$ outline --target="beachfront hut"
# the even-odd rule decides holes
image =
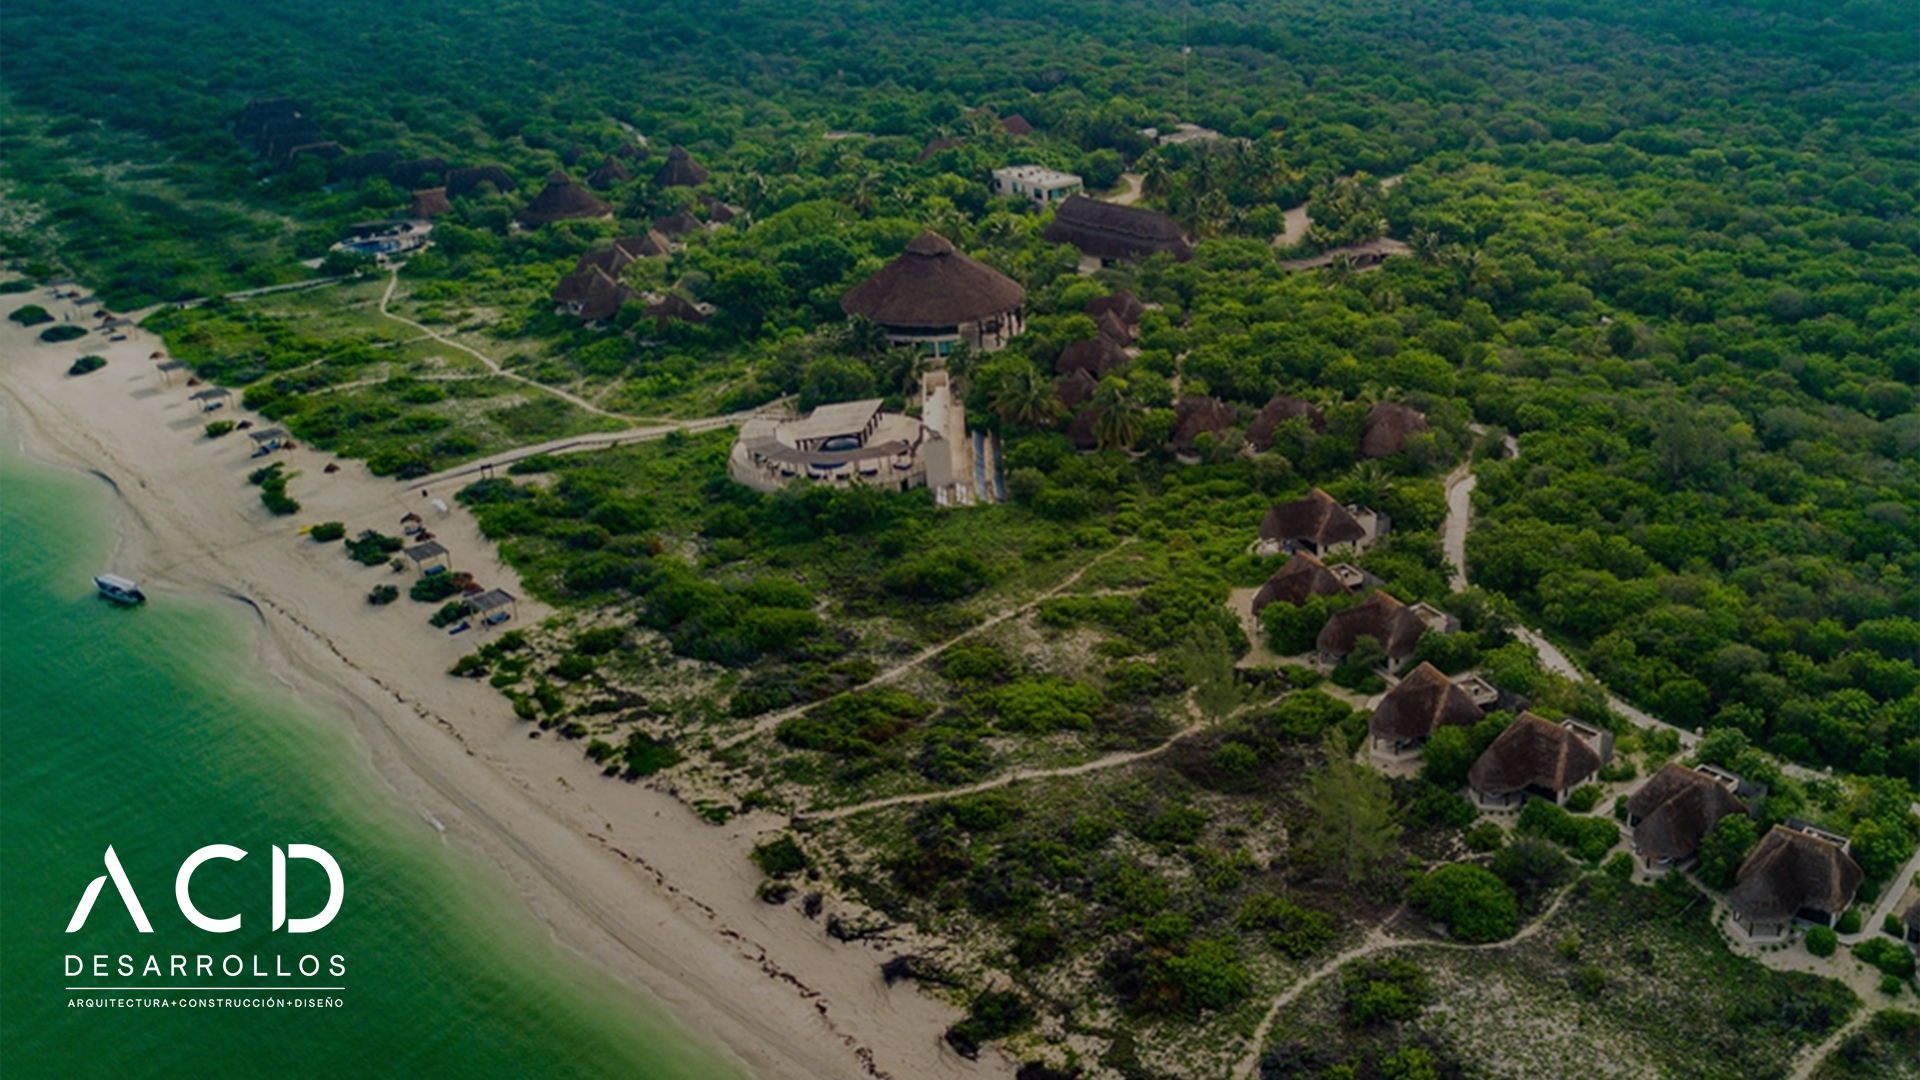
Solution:
[[[287,434],[285,430],[277,427],[273,427],[257,431],[249,432],[249,437],[255,444],[254,457],[259,457],[281,448],[287,441]]]
[[[1175,222],[1164,214],[1143,208],[1104,202],[1075,194],[1057,206],[1054,217],[1042,235],[1047,242],[1071,244],[1084,255],[1109,263],[1119,261],[1134,261],[1165,251],[1181,262],[1192,258],[1192,246]]]
[[[1481,720],[1485,714],[1466,692],[1429,663],[1422,662],[1383,697],[1369,718],[1369,734],[1376,747],[1399,753],[1423,745],[1441,726],[1469,726]]]
[[[1360,444],[1359,457],[1365,459],[1388,457],[1405,452],[1409,435],[1429,429],[1425,415],[1408,406],[1392,402],[1382,401],[1376,403],[1369,413]]]
[[[1865,874],[1848,852],[1849,839],[1796,820],[1772,826],[1737,870],[1735,886],[1727,896],[1734,922],[1752,937],[1783,934],[1796,919],[1828,927],[1851,902]]]
[[[1593,727],[1570,720],[1556,724],[1527,711],[1501,733],[1469,769],[1468,783],[1480,805],[1500,807],[1524,804],[1529,797],[1543,797],[1560,804],[1573,789],[1592,778],[1611,754],[1611,738]]]
[[[518,213],[517,220],[525,226],[540,226],[564,220],[606,218],[612,217],[612,207],[575,181],[563,171],[555,170],[549,177],[545,188],[530,204]]]
[[[663,188],[680,186],[695,187],[708,182],[709,172],[692,159],[690,154],[684,147],[676,145],[670,149],[666,160],[656,173],[653,180],[655,186]]]
[[[1312,554],[1297,550],[1285,565],[1275,572],[1252,598],[1250,611],[1257,616],[1268,604],[1279,602],[1297,606],[1314,596],[1341,596],[1349,591],[1348,585],[1333,571]]]
[[[183,362],[175,360],[162,360],[155,366],[161,374],[165,385],[171,385],[172,372],[186,370],[188,366]]]
[[[848,291],[840,301],[845,314],[863,316],[882,326],[890,342],[924,348],[937,356],[944,356],[962,341],[981,351],[996,351],[1024,327],[1025,288],[996,270],[958,251],[951,242],[929,229],[908,244],[903,254]]]
[[[472,614],[481,619],[483,625],[494,625],[517,616],[517,598],[504,590],[495,588],[480,593],[467,599],[467,605]]]
[[[405,548],[403,552],[406,558],[413,562],[418,570],[425,572],[434,567],[444,570],[451,569],[450,554],[447,549],[436,541],[427,541],[422,543]]]

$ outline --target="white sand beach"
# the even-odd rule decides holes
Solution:
[[[98,473],[119,492],[120,538],[110,570],[139,580],[155,604],[191,592],[232,597],[258,614],[258,663],[306,700],[350,722],[369,765],[421,819],[419,843],[449,842],[471,850],[496,868],[561,942],[659,1002],[695,1036],[733,1052],[754,1074],[770,1078],[892,1077],[901,1080],[1012,1075],[1012,1063],[990,1050],[976,1063],[957,1057],[940,1037],[960,1013],[903,983],[889,989],[878,971],[892,946],[837,943],[793,905],[768,906],[753,895],[760,876],[746,856],[756,837],[778,824],[763,815],[712,827],[666,792],[604,777],[576,743],[530,738],[504,697],[482,682],[448,676],[449,665],[501,630],[476,629],[453,637],[426,624],[430,607],[405,600],[380,608],[364,602],[375,583],[407,584],[411,577],[353,563],[339,547],[299,536],[301,526],[332,519],[397,535],[402,514],[419,512],[459,569],[520,596],[515,627],[535,624],[550,613],[526,594],[447,487],[423,498],[420,486],[376,478],[359,462],[338,460],[305,447],[273,455],[299,474],[289,488],[304,510],[285,519],[269,515],[245,475],[260,464],[243,432],[209,440],[201,430],[209,418],[247,419],[235,406],[209,415],[188,399],[185,370],[166,383],[151,357],[164,343],[139,329],[111,344],[101,332],[62,345],[39,342],[39,330],[0,320],[0,398],[30,454]],[[93,319],[43,290],[0,297],[0,316],[31,302],[79,322]],[[107,357],[106,368],[77,378],[65,373],[74,359],[89,352]]]

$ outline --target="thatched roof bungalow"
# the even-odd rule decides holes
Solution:
[[[1232,409],[1216,397],[1189,396],[1180,397],[1175,403],[1175,426],[1169,441],[1174,450],[1184,453],[1192,451],[1199,436],[1203,434],[1221,435],[1236,429],[1238,419]]]
[[[1260,541],[1277,552],[1305,551],[1315,555],[1323,555],[1331,548],[1341,545],[1359,545],[1370,537],[1368,530],[1351,509],[1342,506],[1318,486],[1300,500],[1272,505],[1260,525]]]
[[[1347,582],[1313,555],[1303,551],[1296,551],[1288,561],[1267,580],[1251,600],[1251,612],[1257,616],[1267,605],[1278,602],[1298,606],[1312,597],[1345,595],[1349,590]]]
[[[1481,806],[1509,806],[1521,804],[1533,796],[1563,803],[1570,791],[1592,779],[1611,754],[1610,734],[1572,719],[1556,724],[1527,711],[1503,731],[1469,769],[1468,784]]]
[[[1059,204],[1043,235],[1048,242],[1071,244],[1084,255],[1099,259],[1104,263],[1136,260],[1165,251],[1181,262],[1191,258],[1193,247],[1172,219],[1158,212],[1138,207],[1115,204],[1076,195]]]
[[[632,181],[632,174],[617,160],[609,155],[600,166],[587,175],[587,184],[595,189],[608,190],[622,183],[626,183]]]
[[[1136,327],[1145,308],[1141,301],[1126,290],[1121,290],[1090,300],[1083,306],[1083,312],[1099,321],[1103,315],[1112,314],[1124,325],[1130,328]]]
[[[453,197],[462,197],[479,191],[483,185],[489,185],[498,193],[508,193],[517,190],[517,183],[505,168],[496,164],[450,170],[445,175],[445,185],[449,195]]]
[[[428,220],[452,212],[453,208],[448,198],[446,187],[438,187],[411,192],[412,199],[409,211],[409,217],[419,220]]]
[[[663,188],[682,186],[696,187],[707,182],[710,177],[709,171],[694,161],[685,147],[676,145],[671,148],[665,161],[652,179],[655,186]]]
[[[1015,114],[1004,119],[1000,123],[1001,130],[1010,136],[1021,137],[1031,135],[1036,128],[1020,114]]]
[[[694,324],[706,323],[710,310],[694,303],[677,294],[668,293],[658,300],[645,306],[644,314],[654,320],[656,330],[664,330],[669,322],[676,321]]]
[[[1071,343],[1063,349],[1055,364],[1056,374],[1064,376],[1074,371],[1085,371],[1096,379],[1127,365],[1131,359],[1120,345],[1102,334],[1093,338]]]
[[[1317,407],[1304,399],[1276,393],[1262,409],[1248,427],[1246,435],[1248,443],[1258,451],[1264,452],[1272,447],[1274,434],[1279,425],[1292,419],[1305,419],[1315,431],[1324,429],[1326,421],[1323,412]]]
[[[1098,384],[1098,380],[1086,369],[1075,368],[1067,376],[1056,381],[1056,396],[1063,406],[1074,409],[1084,405],[1090,400]]]
[[[1382,401],[1375,404],[1369,414],[1360,443],[1359,456],[1364,459],[1382,458],[1405,452],[1409,435],[1429,429],[1424,415],[1411,407],[1393,402]]]
[[[1428,630],[1428,624],[1416,611],[1381,589],[1376,589],[1359,604],[1333,614],[1316,638],[1316,654],[1323,665],[1331,667],[1344,662],[1361,636],[1373,637],[1386,651],[1388,671],[1393,670],[1411,656],[1420,636]]]
[[[676,238],[700,231],[704,227],[699,219],[687,210],[683,209],[672,215],[659,219],[653,223],[653,230],[671,238]]]
[[[1850,904],[1865,874],[1849,854],[1847,839],[1798,822],[1774,825],[1747,857],[1736,872],[1736,884],[1727,897],[1734,922],[1753,937],[1783,934],[1796,919],[1827,926]]]
[[[1479,722],[1485,714],[1466,692],[1429,663],[1422,662],[1386,694],[1375,708],[1369,720],[1369,734],[1376,747],[1399,752],[1424,744],[1442,726],[1467,726]]]
[[[1748,807],[1739,799],[1724,778],[1669,761],[1628,798],[1628,820],[1633,829],[1633,846],[1649,869],[1671,866],[1693,857],[1706,833],[1710,832],[1723,816],[1748,813]]]
[[[941,357],[962,341],[981,351],[996,351],[1023,328],[1026,290],[1014,280],[958,251],[950,241],[928,230],[908,244],[903,254],[844,294],[840,306],[849,315],[860,315],[882,326],[890,342],[924,348]]]
[[[601,218],[612,217],[612,207],[573,180],[564,171],[556,170],[549,177],[545,188],[530,204],[518,213],[517,218],[523,225],[537,226],[565,220]]]

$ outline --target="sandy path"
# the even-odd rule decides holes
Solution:
[[[1470,520],[1471,506],[1470,497],[1477,484],[1477,479],[1471,472],[1471,456],[1444,479],[1445,491],[1448,510],[1442,533],[1444,556],[1454,569],[1450,584],[1453,592],[1461,592],[1469,587],[1466,571],[1465,542]]]
[[[453,661],[485,639],[482,630],[452,638],[425,625],[428,607],[407,601],[376,609],[362,600],[371,584],[402,581],[385,567],[360,568],[339,551],[297,535],[302,524],[326,519],[392,531],[403,512],[424,511],[436,535],[481,582],[520,591],[517,579],[462,510],[437,516],[415,487],[375,479],[357,462],[327,476],[328,456],[308,448],[276,456],[297,473],[289,491],[305,505],[294,518],[272,518],[243,478],[257,464],[242,438],[207,439],[184,385],[165,386],[147,356],[161,344],[141,331],[116,344],[95,335],[58,346],[37,342],[37,332],[0,320],[0,395],[34,456],[94,471],[119,492],[120,544],[108,568],[139,579],[156,605],[182,593],[231,597],[246,605],[259,624],[257,667],[350,727],[365,761],[420,820],[417,843],[450,843],[487,864],[564,945],[665,1007],[690,1032],[768,1078],[1009,1076],[1012,1064],[992,1049],[976,1064],[946,1051],[939,1034],[960,1016],[950,1007],[907,987],[888,988],[878,974],[887,946],[837,944],[795,910],[762,904],[752,894],[759,877],[747,857],[766,813],[711,827],[668,793],[604,778],[574,743],[529,737],[499,694],[480,682],[444,675]],[[72,359],[90,351],[108,357],[106,369],[76,379],[63,374]],[[31,301],[63,313],[42,291],[0,299],[0,315]],[[518,622],[535,623],[548,614],[538,603],[522,599]]]
[[[1118,205],[1132,205],[1138,201],[1142,193],[1142,175],[1137,173],[1123,173],[1121,177],[1121,189],[1102,200]]]
[[[1111,548],[1095,556],[1054,586],[1019,605],[1004,610],[952,637],[923,649],[913,656],[890,667],[866,682],[820,701],[809,702],[762,716],[745,732],[719,744],[719,749],[730,748],[775,728],[780,723],[827,701],[889,683],[955,645],[987,631],[1009,619],[1021,616],[1078,582],[1085,572],[1108,557],[1122,550],[1133,541],[1128,536]]]

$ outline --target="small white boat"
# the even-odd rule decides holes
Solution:
[[[136,583],[128,579],[111,574],[99,574],[93,579],[100,595],[117,603],[131,605],[142,603],[147,599]]]

